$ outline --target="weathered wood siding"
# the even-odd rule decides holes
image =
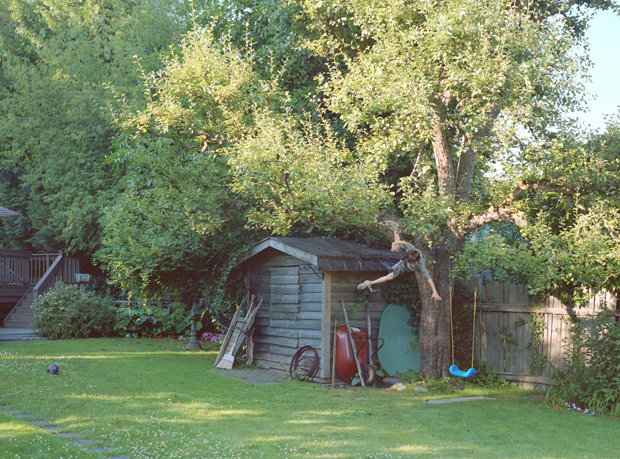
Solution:
[[[254,362],[268,369],[287,372],[293,355],[300,347],[309,345],[321,351],[322,297],[323,274],[316,266],[312,267],[298,259],[274,250],[257,255],[250,266],[251,292],[263,298],[264,302],[257,315],[254,336]]]
[[[263,304],[256,316],[253,340],[253,361],[267,369],[287,372],[293,355],[300,347],[308,345],[316,349],[320,357],[320,366],[315,381],[325,383],[331,381],[333,334],[334,319],[338,320],[338,326],[345,325],[341,299],[345,302],[352,326],[367,328],[365,307],[352,313],[358,296],[357,285],[365,279],[378,277],[376,272],[324,272],[304,261],[270,248],[253,257],[247,265],[250,282],[250,292],[263,298]],[[379,319],[388,302],[380,292],[369,296],[373,336],[378,336]]]
[[[476,308],[476,327],[474,357],[478,360],[487,362],[499,375],[523,387],[543,389],[553,383],[553,367],[562,370],[566,368],[565,351],[566,347],[575,345],[574,337],[570,334],[569,316],[574,315],[578,316],[586,326],[586,333],[592,333],[594,328],[594,319],[601,310],[609,310],[611,314],[617,310],[616,297],[608,293],[599,294],[593,298],[586,307],[575,309],[567,307],[555,296],[550,296],[540,307],[532,305],[527,294],[527,286],[490,283],[480,288],[476,280],[471,280],[468,286],[473,290],[475,286],[478,290],[478,302]],[[540,374],[535,374],[531,367],[534,346],[531,329],[532,314],[540,314],[545,325],[541,342],[536,349],[544,355],[545,363]]]

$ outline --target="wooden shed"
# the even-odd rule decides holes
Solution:
[[[287,371],[293,355],[300,347],[308,345],[316,349],[320,358],[320,366],[315,381],[321,383],[331,382],[331,367],[334,319],[338,320],[338,326],[345,324],[341,300],[345,303],[352,326],[366,328],[366,311],[365,306],[355,313],[351,313],[360,295],[356,286],[364,280],[376,278],[387,273],[388,269],[401,258],[387,249],[372,249],[353,242],[322,239],[279,237],[270,237],[255,245],[236,266],[246,272],[250,293],[263,299],[263,303],[256,317],[251,349],[253,362],[273,371]],[[373,336],[377,337],[380,317],[388,303],[383,294],[378,291],[368,296]]]

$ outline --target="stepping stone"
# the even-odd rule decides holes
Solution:
[[[2,412],[9,413],[18,413],[22,411],[20,410],[14,410],[8,409],[10,410],[1,410]]]
[[[55,436],[62,437],[73,437],[78,436],[78,434],[70,432],[66,432],[68,433],[61,433],[55,434]]]
[[[100,446],[99,447],[89,448],[84,449],[87,451],[94,452],[104,452],[109,451],[109,448]]]
[[[129,456],[123,455],[117,455],[119,456],[115,456],[108,458],[111,459],[130,459]]]
[[[35,421],[28,421],[28,424],[34,425],[43,424],[51,424],[51,422],[47,420],[39,420]]]
[[[16,414],[12,416],[16,418],[29,418],[36,417],[36,415],[32,414]]]
[[[60,430],[63,428],[59,426],[49,426],[47,427],[42,427],[42,430],[47,431],[53,431]]]
[[[457,398],[450,399],[430,400],[425,401],[430,404],[438,404],[445,403],[460,402],[478,400],[495,400],[497,399],[493,398],[479,396],[479,397]]]
[[[90,440],[78,440],[76,441],[71,441],[68,443],[78,446],[86,445],[92,443],[94,442]]]

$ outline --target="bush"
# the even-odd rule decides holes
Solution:
[[[497,374],[487,362],[475,361],[474,367],[476,370],[476,375],[469,378],[465,378],[466,383],[477,385],[484,387],[500,387],[507,386],[516,387],[516,385],[497,375]]]
[[[556,386],[548,389],[547,398],[557,404],[574,404],[600,414],[620,414],[620,327],[613,317],[609,317],[603,312],[596,317],[594,330],[590,335],[578,318],[574,318],[571,329],[572,335],[576,340],[575,345],[565,348],[567,368],[564,372],[554,369],[556,377]]]
[[[135,337],[162,335],[181,335],[188,334],[191,326],[191,323],[183,305],[179,303],[172,303],[169,307],[165,308],[157,305],[141,304],[117,307],[116,312],[116,330],[120,335],[130,334]],[[201,327],[198,322],[197,328]]]
[[[62,339],[83,338],[99,336],[106,336],[113,331],[115,322],[114,307],[109,299],[96,296],[95,294],[81,292],[77,286],[57,282],[54,288],[47,293],[37,298],[33,306],[34,312],[34,321],[33,328],[39,328],[39,335],[52,339]]]

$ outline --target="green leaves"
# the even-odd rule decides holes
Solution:
[[[92,0],[84,2],[72,2],[61,0],[38,0],[26,2],[7,0],[1,6],[4,19],[1,35],[3,53],[1,73],[4,87],[0,89],[0,165],[17,177],[25,195],[20,205],[32,226],[31,233],[21,236],[38,249],[50,251],[67,250],[74,253],[91,254],[100,246],[99,221],[102,208],[114,197],[117,177],[104,166],[104,159],[113,147],[110,140],[117,131],[110,125],[109,104],[113,105],[113,95],[104,85],[110,82],[126,99],[142,92],[132,56],[139,56],[145,73],[153,70],[158,63],[157,52],[174,40],[180,29],[173,6],[176,2],[108,0]]]
[[[280,115],[266,110],[255,114],[256,129],[253,134],[242,139],[232,152],[230,162],[233,175],[232,190],[245,199],[251,206],[248,215],[249,223],[279,234],[289,234],[293,227],[316,228],[327,231],[348,227],[363,227],[373,223],[377,212],[387,201],[388,195],[380,184],[376,170],[355,159],[354,155],[339,141],[327,125],[313,126],[307,120],[297,123],[289,113]]]
[[[83,293],[74,285],[68,285],[58,281],[53,289],[40,297],[33,303],[34,315],[34,325],[42,336],[52,339],[66,339],[85,338],[99,336],[107,336],[113,332],[115,323],[114,308],[109,298],[102,298],[90,293]]]

